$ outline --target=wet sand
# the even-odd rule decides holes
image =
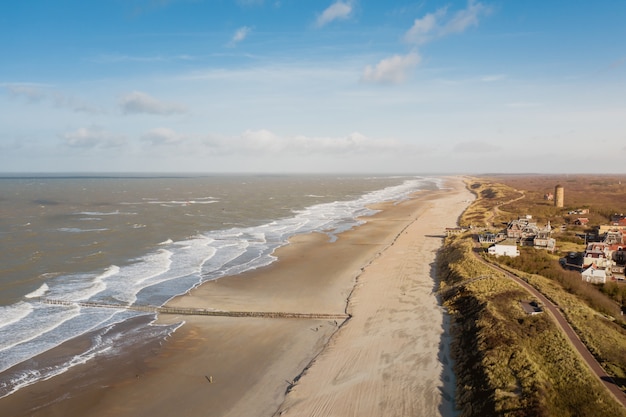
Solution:
[[[62,375],[26,388],[0,401],[0,409],[10,411],[11,415],[56,416],[88,415],[93,416],[271,416],[277,414],[300,416],[350,416],[453,415],[454,380],[450,370],[445,317],[432,291],[435,285],[432,265],[445,227],[454,225],[471,196],[458,177],[446,184],[453,189],[419,192],[414,199],[397,204],[380,205],[382,212],[367,219],[367,224],[342,234],[335,243],[322,234],[300,235],[276,253],[278,261],[268,267],[204,284],[190,293],[173,300],[169,305],[242,311],[313,313],[351,313],[349,321],[309,319],[213,317],[161,315],[160,322],[167,323],[186,322],[163,346],[150,346],[127,353],[116,360],[95,360]]]

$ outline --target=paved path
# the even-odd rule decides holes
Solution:
[[[590,352],[579,338],[565,318],[558,307],[535,288],[517,276],[497,266],[486,261],[476,253],[475,255],[479,261],[495,270],[501,272],[524,288],[539,300],[555,320],[557,324],[573,346],[583,359],[588,366],[609,391],[616,400],[626,408],[626,394],[616,385],[611,376],[607,374],[595,358]]]

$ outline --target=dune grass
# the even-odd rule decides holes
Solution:
[[[472,240],[470,236],[448,238],[437,259],[437,268],[441,282],[443,301],[453,320],[453,338],[452,349],[457,377],[457,405],[463,417],[492,415],[505,416],[626,416],[626,411],[610,397],[598,380],[594,377],[547,315],[528,316],[521,307],[520,301],[530,296],[516,284],[493,272],[474,258]]]
[[[547,314],[527,316],[519,301],[531,297],[522,289],[476,260],[473,237],[469,234],[448,238],[438,256],[437,264],[442,300],[453,320],[453,353],[457,378],[457,404],[463,416],[495,415],[502,416],[626,416],[626,410],[614,400],[591,373]],[[511,176],[507,177],[467,177],[466,186],[478,197],[459,219],[460,226],[498,230],[509,220],[529,214],[539,223],[550,221],[553,226],[566,225],[565,230],[557,232],[557,244],[562,252],[582,250],[583,241],[575,235],[588,229],[571,224],[576,215],[568,215],[568,211],[583,208],[591,210],[587,217],[599,224],[608,219],[612,212],[626,212],[626,177],[569,177]],[[525,279],[561,307],[566,317],[581,339],[622,389],[626,391],[626,331],[616,305],[593,286],[582,282],[578,275],[561,270],[557,262],[559,254],[534,253],[529,250],[524,259],[501,265]],[[565,208],[556,208],[552,202],[544,200],[544,193],[553,192],[556,184],[565,186]]]

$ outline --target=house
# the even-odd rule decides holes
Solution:
[[[570,215],[577,214],[575,215],[585,214],[589,214],[589,209],[576,209],[578,210],[569,211],[568,214]]]
[[[601,242],[592,242],[588,244],[586,249],[584,253],[583,267],[594,264],[598,267],[605,268],[607,265],[607,261],[609,257],[609,245],[605,243]]]
[[[479,243],[496,243],[496,234],[490,233],[483,233],[485,234],[480,234],[478,235],[478,239]]]
[[[515,243],[507,240],[493,245],[488,248],[488,254],[496,256],[503,256],[516,257],[520,255],[520,253]]]
[[[593,264],[581,273],[582,279],[587,282],[595,284],[602,284],[606,283],[606,270],[598,268],[595,264]]]
[[[545,249],[549,251],[554,251],[556,247],[556,240],[547,236],[546,236],[539,235],[534,238],[533,242],[533,246],[538,249]]]
[[[527,215],[526,218],[519,218],[515,220],[510,221],[507,225],[507,237],[514,239],[525,239],[529,237],[533,236],[537,234],[539,230],[536,223],[529,221],[533,218]]]
[[[589,220],[588,218],[580,217],[574,221],[574,225],[585,226],[588,224]]]

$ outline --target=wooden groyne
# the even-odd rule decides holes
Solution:
[[[217,316],[226,317],[244,317],[267,318],[286,318],[309,319],[346,320],[350,316],[346,314],[310,313],[284,312],[264,312],[242,311],[232,311],[190,308],[142,305],[129,305],[109,303],[82,301],[72,301],[44,298],[40,298],[39,302],[47,304],[69,306],[76,306],[92,308],[106,308],[123,309],[153,313],[175,315]]]

